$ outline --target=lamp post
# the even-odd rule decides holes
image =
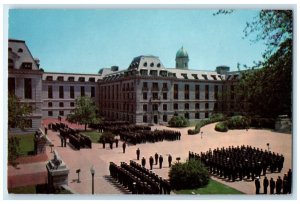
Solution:
[[[90,169],[90,170],[92,177],[92,194],[94,194],[94,178],[95,170],[93,165]]]
[[[268,143],[266,144],[268,148],[268,153],[270,150],[270,146],[269,148],[270,144]]]

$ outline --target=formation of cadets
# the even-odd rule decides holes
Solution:
[[[170,194],[171,190],[171,187],[169,182],[161,177],[160,177],[151,171],[143,167],[139,164],[131,160],[129,165],[122,161],[120,166],[119,166],[112,162],[110,162],[109,169],[111,177],[121,184],[125,188],[134,194]]]
[[[148,142],[153,143],[165,140],[173,141],[182,139],[181,138],[181,134],[179,131],[165,130],[156,130],[152,131],[148,130],[138,130],[134,131],[124,131],[119,133],[120,137],[121,140],[125,141],[134,145]]]
[[[92,142],[89,136],[87,136],[83,134],[78,131],[71,128],[67,125],[63,123],[54,123],[48,125],[48,128],[53,130],[54,131],[59,131],[59,136],[61,140],[61,145],[62,147],[66,147],[67,139],[69,139],[69,143],[76,149],[80,150],[80,148],[86,148],[84,147],[92,148]]]
[[[269,194],[291,194],[292,188],[292,172],[290,168],[289,170],[285,175],[284,173],[283,180],[279,175],[276,180],[276,182],[272,177],[269,181],[267,177],[266,175],[262,181],[263,193],[264,194],[268,194],[268,187],[269,189]],[[255,184],[256,194],[260,194],[261,183],[259,179],[259,177],[258,176],[255,180]]]
[[[280,155],[273,152],[264,151],[261,149],[249,146],[240,146],[235,147],[232,146],[227,148],[222,147],[221,149],[218,148],[213,150],[209,149],[209,151],[198,154],[189,151],[189,159],[199,159],[208,169],[211,174],[217,175],[231,181],[242,180],[245,178],[254,180],[256,177],[260,177],[262,175],[266,176],[266,172],[268,169],[271,173],[276,172],[281,172],[283,167],[284,159],[283,155]]]

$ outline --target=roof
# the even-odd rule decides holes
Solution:
[[[187,51],[183,48],[183,46],[177,51],[176,56],[176,58],[189,58]]]

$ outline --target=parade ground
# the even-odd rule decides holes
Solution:
[[[135,145],[128,145],[125,153],[123,153],[121,140],[117,149],[114,143],[112,150],[107,144],[104,150],[101,143],[92,143],[92,149],[85,149],[75,150],[68,142],[67,147],[61,147],[61,142],[57,132],[53,132],[52,130],[48,130],[48,137],[54,145],[53,151],[55,149],[66,164],[70,171],[68,181],[68,185],[75,193],[82,194],[91,194],[92,177],[89,169],[94,165],[95,171],[95,194],[106,194],[123,195],[128,192],[115,183],[109,176],[109,163],[114,162],[119,165],[121,161],[129,163],[130,159],[140,163],[142,160],[136,161],[136,151],[138,147],[141,152],[141,157],[146,157],[146,168],[149,168],[149,157],[154,155],[156,152],[164,157],[163,168],[159,169],[158,165],[154,165],[153,172],[162,177],[168,179],[168,175],[169,169],[167,161],[167,157],[170,153],[173,158],[173,162],[177,162],[175,158],[180,157],[180,162],[184,162],[188,157],[188,152],[191,151],[196,153],[205,152],[211,149],[233,146],[249,145],[264,150],[268,149],[267,143],[269,143],[270,151],[284,155],[284,165],[281,173],[267,173],[268,180],[272,177],[276,180],[278,176],[283,176],[292,166],[292,134],[279,133],[269,130],[250,129],[248,130],[230,130],[224,133],[214,131],[215,124],[204,126],[201,130],[203,132],[202,137],[200,133],[196,135],[188,135],[187,130],[191,128],[170,128],[163,126],[151,126],[152,130],[157,129],[169,129],[176,130],[181,132],[181,140],[139,144]],[[212,176],[211,178],[247,194],[251,195],[255,194],[255,186],[253,181],[244,181],[229,182]],[[53,159],[53,152],[52,154],[49,146],[46,150],[47,157]],[[46,162],[40,162],[41,168],[46,172]],[[26,168],[26,165],[19,165],[19,170],[14,172],[22,172],[22,168]],[[80,168],[80,182],[78,182],[78,175],[75,171]],[[72,128],[84,128],[76,125]],[[45,127],[49,121],[44,121]],[[262,185],[263,176],[260,179]]]

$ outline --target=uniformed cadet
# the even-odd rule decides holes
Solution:
[[[126,146],[126,142],[124,142],[122,146],[123,150],[123,153],[125,153]]]
[[[159,164],[160,170],[162,168],[163,158],[161,154],[159,157]]]
[[[263,181],[264,193],[265,194],[267,194],[267,190],[269,185],[269,182],[266,176],[265,177]]]
[[[272,177],[270,180],[270,194],[274,194],[275,184],[275,182]]]
[[[110,149],[113,149],[113,142],[111,141],[109,142],[110,146]]]
[[[170,153],[168,157],[169,167],[171,167],[172,160],[172,156],[171,157]]]
[[[143,167],[145,167],[146,163],[146,159],[143,157],[141,162]]]
[[[159,157],[157,153],[155,153],[155,165],[159,164],[158,163],[158,157]]]
[[[119,140],[117,139],[115,139],[116,147],[117,148],[118,148],[118,144]]]
[[[255,180],[256,194],[259,194],[260,190],[260,183],[259,178],[258,176]]]
[[[152,156],[150,156],[149,161],[150,166],[150,170],[152,170],[153,166],[154,160]]]
[[[140,150],[139,148],[136,150],[137,160],[139,160],[140,154]]]
[[[276,194],[281,194],[282,184],[282,180],[280,176],[278,176],[276,183]]]

